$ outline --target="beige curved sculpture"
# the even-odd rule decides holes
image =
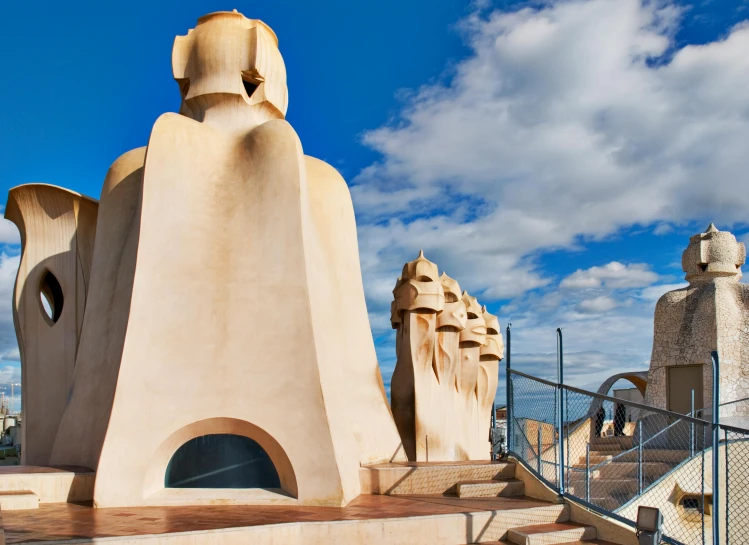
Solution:
[[[421,251],[417,259],[404,265],[403,271],[394,291],[398,328],[396,345],[397,359],[391,383],[391,399],[394,419],[402,440],[404,449],[409,460],[427,460],[430,447],[430,435],[432,439],[431,447],[436,453],[442,449],[439,432],[440,424],[435,418],[423,418],[436,407],[434,393],[437,381],[432,364],[434,356],[436,321],[436,315],[444,308],[444,297],[436,265],[426,259]]]
[[[434,417],[440,424],[440,434],[439,443],[441,447],[436,460],[453,460],[460,459],[456,454],[459,449],[459,434],[461,422],[456,419],[457,414],[455,408],[458,399],[457,382],[457,374],[460,367],[460,333],[466,326],[467,315],[465,303],[461,300],[461,291],[458,282],[443,273],[440,280],[445,296],[444,310],[437,317],[437,340],[435,349],[434,366],[438,382],[437,397]]]
[[[77,358],[73,390],[62,417],[53,452],[52,461],[57,464],[78,465],[94,469],[98,467],[101,450],[108,428],[130,316],[130,309],[140,233],[140,220],[143,191],[143,167],[146,150],[143,146],[120,156],[110,168],[105,178],[99,204],[102,221],[98,223],[92,266],[92,277],[87,300],[79,352]]]
[[[497,316],[489,313],[483,305],[482,314],[486,328],[485,343],[480,347],[479,370],[477,379],[478,433],[476,449],[473,455],[474,459],[488,459],[491,451],[490,435],[491,421],[491,412],[493,408],[498,384],[499,361],[503,359],[504,345]]]
[[[164,114],[156,121],[147,146],[124,154],[109,169],[102,193],[88,295],[72,389],[52,451],[51,463],[81,465],[96,469],[95,506],[275,502],[342,506],[360,493],[358,469],[363,464],[405,459],[378,369],[363,292],[353,207],[347,185],[334,168],[304,154],[297,134],[284,119],[287,103],[285,70],[274,33],[264,24],[235,12],[219,12],[201,17],[196,28],[175,40],[173,55],[174,76],[182,94],[181,114]],[[241,489],[166,488],[166,473],[173,455],[191,440],[216,434],[249,437],[266,452],[278,475],[281,490]],[[42,238],[58,236],[52,227],[34,235]],[[148,426],[137,429],[134,418]]]
[[[749,367],[746,363],[749,352],[749,285],[738,283],[742,275],[741,268],[746,258],[746,248],[729,231],[720,231],[711,223],[705,232],[692,236],[682,256],[682,266],[689,286],[664,294],[656,304],[653,348],[645,398],[647,404],[680,412],[688,412],[691,408],[691,390],[695,390],[695,408],[710,407],[712,403],[712,374],[711,351],[718,350],[721,367],[721,402],[728,402],[749,397]],[[721,420],[739,418],[744,426],[749,415],[745,404],[732,404],[721,409]]]
[[[474,459],[478,450],[481,419],[478,414],[478,386],[480,353],[482,345],[486,343],[486,328],[481,307],[476,298],[469,295],[467,291],[463,291],[462,300],[465,304],[467,313],[466,327],[460,332],[460,367],[457,384],[458,394],[456,410],[463,417],[460,421],[460,428],[462,432],[461,449],[465,451],[464,459]]]
[[[391,380],[391,395],[393,412],[409,461],[441,461],[484,460],[490,458],[489,433],[492,409],[497,387],[498,362],[503,358],[503,344],[497,318],[480,306],[475,298],[461,291],[457,281],[444,274],[438,278],[437,266],[420,255],[416,260],[406,264],[393,292],[394,300],[391,306],[391,325],[397,330],[396,339],[397,363]]]
[[[23,425],[22,430],[22,463],[29,465],[48,465],[53,444],[72,383],[89,282],[98,208],[96,201],[71,191],[45,184],[29,184],[10,189],[5,217],[16,224],[21,234],[22,254],[14,291],[13,314],[22,364]],[[46,299],[47,309],[43,307],[42,298]]]

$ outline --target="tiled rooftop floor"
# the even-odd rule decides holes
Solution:
[[[116,508],[94,509],[89,506],[70,504],[41,504],[38,510],[7,511],[2,514],[7,544],[85,538],[143,535],[242,527],[293,522],[377,519],[537,507],[550,504],[526,497],[458,499],[454,497],[362,495],[343,508],[295,506],[224,506]]]

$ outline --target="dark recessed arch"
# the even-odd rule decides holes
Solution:
[[[254,440],[245,436],[227,433],[220,433],[200,436],[191,439],[178,448],[168,463],[164,479],[164,487],[169,488],[280,488],[280,481],[278,473],[268,453]]]
[[[298,498],[298,487],[295,473],[290,460],[282,446],[267,432],[261,428],[247,421],[232,418],[216,417],[197,421],[176,430],[164,440],[153,455],[148,465],[144,481],[144,496],[149,497],[167,488],[166,479],[172,459],[183,446],[197,438],[214,435],[230,435],[248,438],[260,446],[270,459],[279,479],[280,489],[288,496]]]

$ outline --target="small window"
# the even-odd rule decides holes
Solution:
[[[48,269],[42,276],[40,284],[40,293],[39,295],[42,308],[47,317],[53,324],[58,321],[62,313],[64,301],[62,289],[60,284],[56,277]]]
[[[680,505],[686,510],[702,513],[703,509],[702,504],[702,499],[699,497],[691,496],[687,496],[681,499]]]

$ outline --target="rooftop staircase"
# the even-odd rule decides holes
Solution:
[[[637,495],[639,488],[639,466],[637,449],[633,449],[632,437],[596,437],[592,443],[588,462],[590,467],[589,482],[589,502],[611,511],[615,511]],[[683,450],[647,449],[645,457],[641,465],[642,471],[643,489],[658,481],[689,456],[688,452]],[[586,456],[581,456],[578,461],[571,466],[572,470],[567,473],[567,488],[570,493],[580,498],[586,498]]]
[[[525,482],[516,477],[516,464],[512,462],[471,462],[395,463],[374,465],[362,468],[361,479],[364,493],[419,497],[431,497],[437,502],[465,500],[473,507],[485,506],[493,512],[483,527],[476,521],[477,527],[483,528],[471,544],[520,545],[551,545],[567,543],[583,543],[593,545],[615,545],[614,543],[597,539],[599,533],[594,525],[572,522],[569,504],[542,502],[525,496]],[[497,498],[508,499],[507,503],[500,506],[495,505]],[[491,501],[492,497],[494,508],[483,502]]]

